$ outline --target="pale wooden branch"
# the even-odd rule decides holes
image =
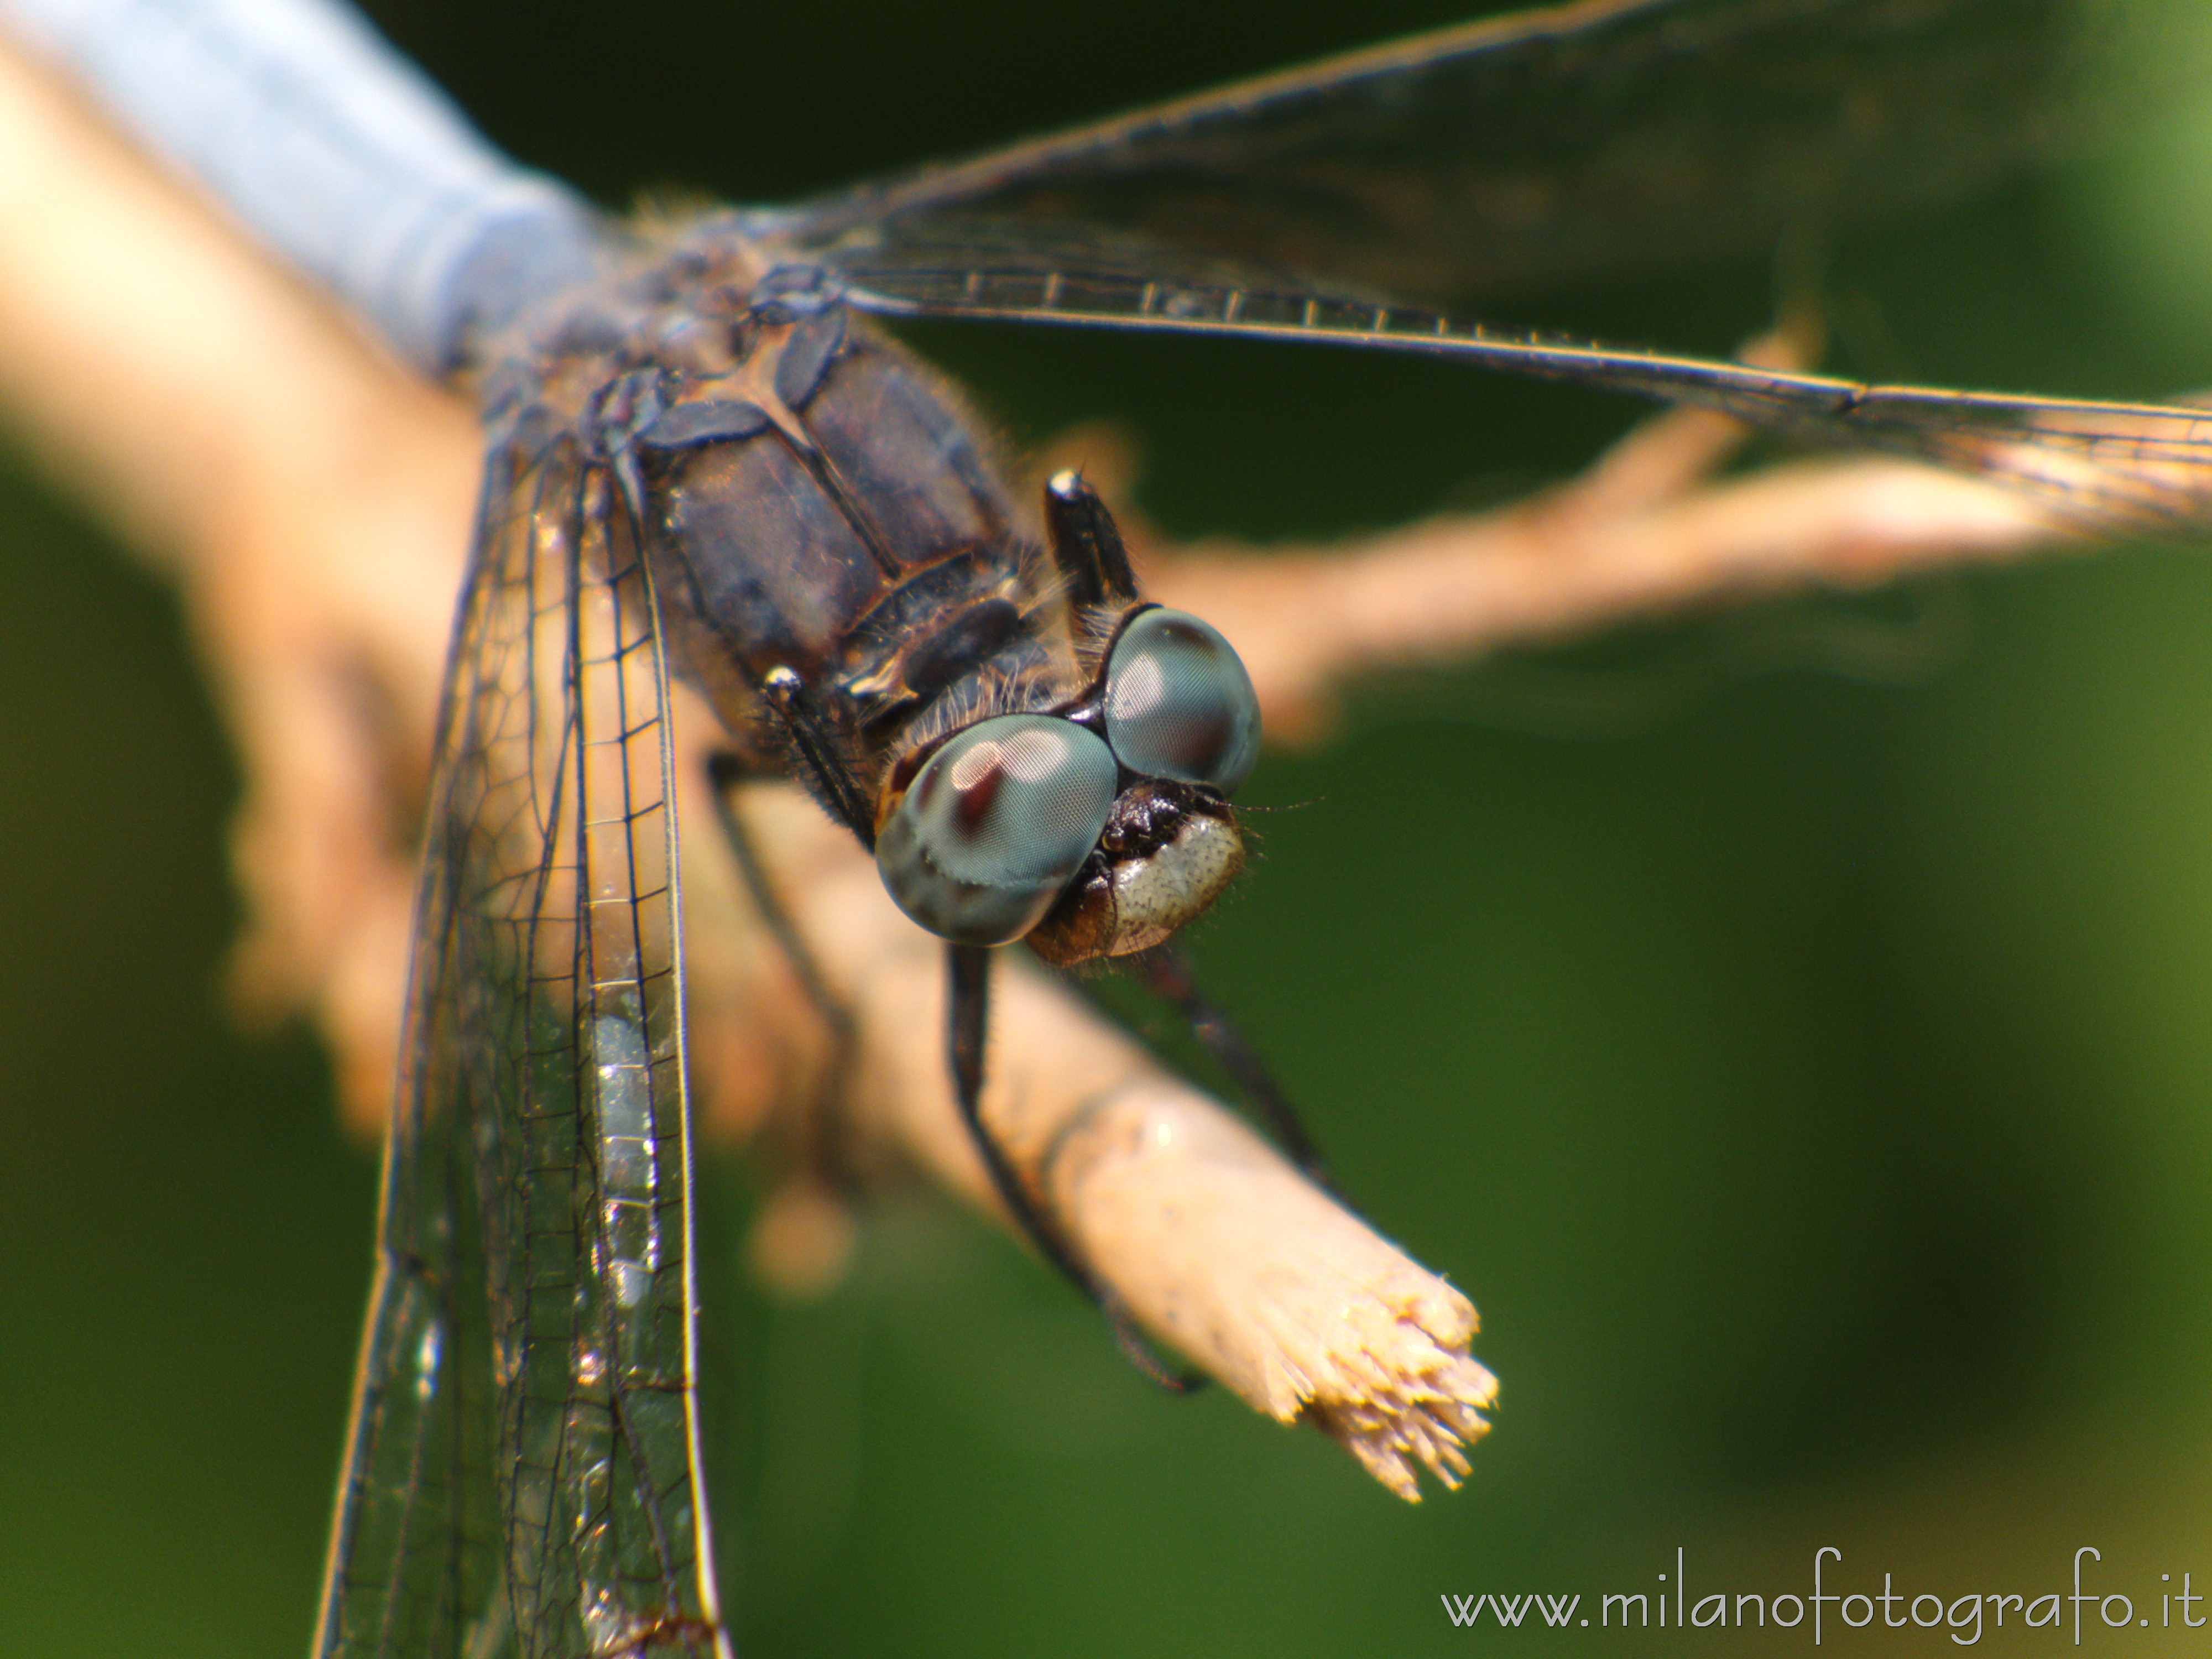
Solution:
[[[428,733],[476,486],[477,436],[464,404],[411,379],[31,68],[0,55],[0,397],[16,430],[54,473],[179,582],[245,761],[249,787],[233,845],[252,920],[237,960],[242,1006],[312,1012],[331,1043],[348,1120],[368,1133],[388,1104]],[[1146,1323],[1269,1415],[1316,1421],[1402,1496],[1417,1497],[1413,1464],[1455,1480],[1496,1384],[1468,1353],[1475,1313],[1467,1299],[1330,1202],[1240,1124],[1042,976],[1017,964],[1002,976],[985,1110],[1091,1262]],[[1310,738],[1327,729],[1339,688],[1359,674],[1595,629],[1626,617],[1811,585],[1861,586],[1907,570],[2012,556],[2061,540],[2024,506],[1990,489],[1915,466],[1849,459],[1803,462],[1715,482],[1735,429],[1711,416],[1673,413],[1652,420],[1584,476],[1527,503],[1331,549],[1152,548],[1146,561],[1158,595],[1214,619],[1247,658],[1274,738]],[[848,1051],[817,1016],[711,833],[685,838],[693,1081],[711,1133],[804,1146],[804,1117],[834,1091],[845,1164],[866,1173],[918,1165],[989,1209],[996,1203],[953,1111],[944,1069],[939,949],[892,910],[865,854],[791,788],[757,787],[744,807],[787,905],[852,1019]],[[757,1255],[788,1283],[835,1268],[841,1213],[803,1165],[763,1225]],[[684,764],[683,821],[703,825],[702,768]],[[711,740],[711,720],[687,702],[678,727],[690,750]]]

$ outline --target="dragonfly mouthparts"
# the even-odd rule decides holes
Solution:
[[[1059,966],[1100,957],[1126,956],[1158,945],[1209,907],[1240,871],[1245,860],[1243,839],[1231,808],[1209,793],[1171,781],[1154,781],[1122,793],[1093,853],[1054,908],[1026,937],[1034,951]]]

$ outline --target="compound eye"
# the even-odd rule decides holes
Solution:
[[[1157,608],[1141,613],[1125,629],[1109,657],[1104,706],[1106,737],[1119,761],[1135,773],[1207,787],[1226,796],[1243,783],[1257,759],[1261,721],[1249,676],[1229,641],[1209,624],[1187,613]]]
[[[924,765],[878,836],[877,859],[885,887],[902,911],[925,928],[955,943],[988,945],[1005,943],[1026,934],[1047,912],[1098,841],[1116,795],[1117,770],[1114,756],[1097,736],[1062,719],[1009,714],[984,720],[950,738]]]

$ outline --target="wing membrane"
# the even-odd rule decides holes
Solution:
[[[1109,227],[1182,248],[1378,288],[1428,302],[1487,301],[1554,283],[1756,252],[1809,212],[1853,217],[1950,196],[2045,153],[2085,123],[2081,69],[2092,56],[2077,0],[1583,0],[1435,32],[1243,82],[802,206],[781,227],[796,240],[836,259],[846,242],[896,243],[945,216],[1014,216]]]
[[[388,1159],[377,1273],[318,1649],[333,1656],[723,1655],[695,1430],[689,1149],[665,680],[655,604],[629,514],[610,510],[608,475],[565,435],[534,454],[513,441],[495,450],[453,665],[418,922],[407,1054]]]
[[[1796,441],[1903,453],[2027,488],[2063,517],[2106,534],[2199,534],[2212,528],[2212,409],[2179,404],[2131,404],[1863,385],[1840,379],[1459,324],[1435,310],[1385,305],[1254,272],[1241,280],[1218,262],[1180,262],[1097,235],[1071,236],[1025,252],[1020,233],[984,226],[951,228],[941,249],[913,244],[852,258],[853,303],[887,314],[929,315],[1282,340],[1408,351],[1534,377],[1576,382],[1721,410]]]

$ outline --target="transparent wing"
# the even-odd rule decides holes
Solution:
[[[1441,302],[1481,301],[1565,280],[1758,251],[1809,212],[1851,218],[1953,195],[2045,152],[2084,122],[2081,67],[2093,55],[2079,0],[1585,0],[1434,32],[1223,88],[803,205],[774,227],[836,264],[842,246],[934,239],[945,215],[1081,223],[1136,234],[1159,243]]]
[[[387,1163],[378,1271],[331,1553],[318,1652],[351,1658],[726,1653],[714,1593],[695,1422],[690,1176],[665,675],[650,579],[604,474],[564,436],[535,456],[513,442],[495,450],[448,690],[410,988],[410,1035]]]
[[[1529,376],[1582,383],[1721,410],[1796,441],[1899,453],[2026,487],[2065,519],[2108,534],[2200,534],[2212,529],[2212,408],[2106,403],[1889,386],[1461,324],[1441,313],[1316,289],[1291,280],[1143,248],[1125,238],[1070,234],[1047,246],[1024,227],[947,223],[942,246],[915,240],[854,254],[842,262],[855,305],[885,314],[933,315],[1285,340],[1413,352]]]

